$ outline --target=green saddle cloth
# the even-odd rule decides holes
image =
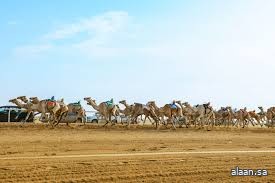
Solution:
[[[111,100],[112,101],[107,101],[105,102],[108,107],[114,106],[113,105],[113,101]]]
[[[55,97],[53,95],[50,99],[46,99],[46,101],[56,102],[55,101]]]
[[[80,100],[79,102],[73,103],[71,103],[71,105],[76,106],[81,106]]]

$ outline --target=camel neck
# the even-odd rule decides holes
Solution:
[[[89,102],[92,107],[96,110],[99,111],[99,108],[97,104],[92,101]]]
[[[126,102],[122,104],[127,108],[131,108],[130,107]]]
[[[16,105],[22,108],[26,108],[26,104],[21,103],[20,101],[16,100],[15,103]]]

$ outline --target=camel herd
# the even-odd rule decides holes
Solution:
[[[226,126],[246,127],[250,124],[254,126],[257,125],[270,127],[274,127],[275,121],[275,107],[270,107],[265,111],[263,107],[259,107],[259,112],[254,111],[249,111],[245,108],[237,110],[230,107],[222,107],[218,110],[214,110],[210,103],[192,106],[187,102],[173,101],[173,104],[167,104],[161,107],[158,107],[155,101],[150,101],[145,104],[138,103],[128,104],[124,99],[117,104],[114,104],[113,101],[102,102],[97,104],[95,100],[90,97],[87,97],[83,99],[100,114],[99,115],[107,122],[104,125],[105,127],[107,124],[116,125],[118,116],[123,116],[127,118],[127,127],[129,128],[131,124],[138,124],[138,119],[140,116],[144,124],[147,119],[158,129],[162,125],[166,127],[170,125],[176,130],[176,126],[188,128],[192,126],[198,128],[218,126]],[[77,119],[87,117],[84,109],[80,103],[71,103],[67,105],[65,104],[63,99],[53,101],[48,99],[40,100],[36,97],[27,98],[26,96],[21,96],[10,100],[9,102],[13,103],[18,106],[27,110],[28,114],[25,120],[26,121],[31,113],[37,112],[41,114],[40,119],[42,121],[46,121],[53,126],[58,125],[61,120],[65,118],[67,114],[72,112],[78,115]]]

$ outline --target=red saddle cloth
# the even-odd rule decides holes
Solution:
[[[49,101],[47,102],[47,106],[51,108],[54,107],[55,107],[56,103],[57,102]]]

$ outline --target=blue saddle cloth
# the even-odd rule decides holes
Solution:
[[[170,104],[170,107],[173,109],[177,109],[178,108],[176,104]]]

